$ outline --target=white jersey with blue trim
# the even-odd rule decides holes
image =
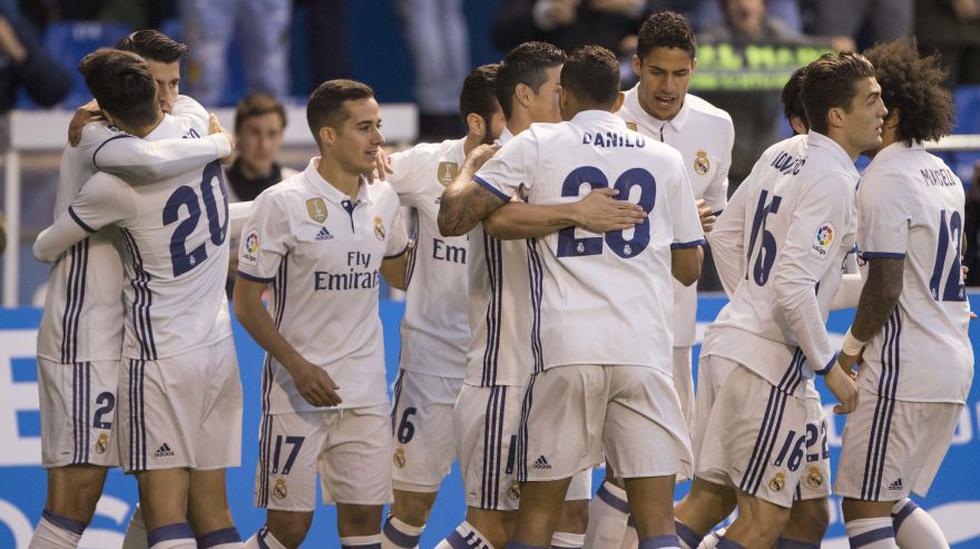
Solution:
[[[729,171],[734,141],[734,127],[730,115],[725,111],[696,96],[689,94],[685,95],[683,105],[675,117],[666,121],[657,119],[645,111],[639,101],[639,84],[626,92],[623,105],[617,114],[627,122],[628,127],[644,135],[672,146],[681,153],[695,199],[704,199],[713,212],[720,213],[726,207]],[[697,296],[697,285],[685,286],[675,282],[674,321],[674,345],[680,347],[693,346],[695,339]]]
[[[530,296],[529,248],[525,240],[498,240],[487,234],[481,222],[468,235],[470,245],[469,264],[469,322],[471,333],[464,383],[482,387],[526,385],[532,369],[532,349],[531,334],[532,318]],[[503,145],[515,137],[506,127],[496,143]]]
[[[119,231],[110,225],[72,246],[52,267],[45,299],[45,309],[38,335],[37,356],[60,363],[118,360],[122,351],[124,312],[121,296],[123,291],[123,266],[119,248]],[[134,181],[153,180],[186,172],[229,154],[230,146],[224,136],[216,135],[193,139],[139,139],[99,122],[88,124],[83,128],[79,145],[65,147],[61,160],[54,212],[55,217],[64,214],[84,183],[100,170]],[[193,99],[181,95],[175,104],[172,117],[207,127],[207,112]]]
[[[445,237],[440,234],[437,221],[441,193],[457,174],[465,159],[463,139],[421,144],[391,156],[393,173],[386,178],[398,194],[403,206],[411,208],[414,246],[408,264],[406,307],[400,326],[401,338],[400,367],[405,370],[437,376],[460,379],[465,376],[466,356],[470,340],[468,317],[468,263],[470,251],[468,236]]]
[[[708,237],[713,249],[725,249],[725,255],[740,255],[742,277],[734,283],[730,274],[721,275],[729,288],[734,284],[733,296],[706,332],[701,354],[722,356],[750,368],[785,393],[805,396],[805,379],[812,378],[813,370],[823,370],[836,357],[827,335],[825,322],[849,255],[854,251],[856,220],[854,196],[858,174],[849,156],[835,141],[813,131],[807,136],[797,136],[770,146],[734,194]],[[722,257],[721,265],[731,265],[735,260]]]
[[[613,231],[600,235],[570,227],[531,242],[529,251],[530,265],[532,324],[531,338],[534,371],[574,364],[632,365],[655,368],[672,375],[671,330],[673,315],[671,249],[703,245],[703,235],[691,188],[678,151],[629,129],[623,120],[610,112],[594,110],[577,113],[570,121],[554,124],[535,124],[509,142],[479,170],[475,180],[505,200],[525,188],[530,203],[557,204],[577,201],[594,188],[618,188],[622,199],[636,202],[647,212],[647,220],[627,231]]]
[[[865,366],[859,377],[859,384],[883,398],[908,401],[965,403],[973,378],[973,352],[968,332],[970,310],[961,273],[960,252],[964,238],[964,189],[960,181],[941,159],[927,152],[920,143],[910,145],[899,141],[879,151],[862,176],[857,195],[859,221],[858,242],[863,259],[886,258],[904,258],[903,288],[896,310],[883,327],[867,344],[864,351]]]
[[[273,295],[268,308],[280,333],[306,360],[324,369],[340,388],[338,392],[343,401],[338,408],[357,408],[387,403],[383,333],[379,312],[380,267],[383,260],[407,252],[408,239],[401,217],[398,197],[388,182],[361,182],[357,198],[353,200],[323,179],[317,170],[319,157],[313,158],[305,170],[262,192],[253,203],[252,214],[244,226],[239,251],[239,277],[271,285]],[[277,414],[324,410],[309,404],[300,394],[288,371],[267,353],[263,372],[262,403],[264,413]]]
[[[230,319],[224,289],[228,265],[228,207],[220,164],[214,160],[200,167],[159,181],[130,184],[114,176],[99,172],[85,184],[66,212],[83,229],[91,233],[113,223],[119,228],[124,249],[125,282],[124,286],[125,328],[122,357],[140,360],[155,360],[184,353],[216,342],[231,335]],[[207,127],[200,123],[165,116],[163,120],[145,139],[152,140],[168,138],[195,138],[206,133]]]

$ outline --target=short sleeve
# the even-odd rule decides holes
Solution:
[[[408,250],[409,241],[401,207],[396,208],[393,220],[389,227],[389,235],[386,244],[385,259],[392,259],[402,255]]]
[[[669,202],[670,213],[673,225],[673,239],[671,245],[671,249],[688,248],[705,244],[704,236],[690,181],[681,163],[678,168],[673,180],[669,197]]]
[[[77,224],[88,232],[94,232],[106,226],[136,216],[135,198],[132,191],[126,183],[114,176],[99,172],[88,179],[74,199],[68,209],[68,214]]]
[[[525,131],[509,141],[489,160],[485,164],[474,177],[476,182],[506,202],[510,200],[522,186],[530,189],[533,184],[532,175],[537,164],[538,148],[536,133],[531,129]]]
[[[289,214],[276,196],[267,192],[262,194],[254,201],[252,212],[243,226],[238,248],[238,273],[240,277],[253,281],[267,283],[274,279],[281,264],[293,243],[289,220]]]
[[[393,154],[389,157],[393,173],[388,175],[386,179],[393,187],[403,204],[407,206],[413,205],[413,198],[423,190],[425,182],[421,180],[420,157],[425,156],[422,152],[423,145],[419,144],[410,149]]]
[[[904,258],[908,245],[908,235],[911,218],[910,201],[912,197],[911,190],[900,183],[901,177],[888,177],[875,173],[867,175],[861,182],[857,196],[859,222],[858,227],[858,244],[863,259],[884,258]]]

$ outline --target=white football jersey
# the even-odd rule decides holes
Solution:
[[[695,247],[704,243],[699,217],[680,153],[672,148],[628,129],[624,121],[610,112],[594,110],[579,113],[570,121],[557,124],[535,124],[508,143],[481,168],[475,180],[506,200],[525,187],[530,203],[551,204],[574,202],[593,189],[611,187],[620,190],[621,199],[636,202],[649,214],[645,222],[627,231],[614,231],[599,235],[570,227],[529,243],[532,322],[531,339],[535,371],[571,364],[598,364],[651,366],[671,375],[671,328],[673,321],[671,248]]]
[[[469,265],[469,322],[471,334],[464,383],[481,387],[502,386],[526,386],[531,370],[532,360],[530,282],[528,257],[530,250],[525,240],[498,240],[486,233],[481,222],[468,235],[470,244]],[[496,143],[502,145],[514,138],[513,134],[506,127]]]
[[[849,254],[854,251],[856,224],[854,195],[858,174],[849,156],[835,141],[814,131],[806,137],[797,136],[771,146],[739,187],[708,237],[711,244],[745,256],[744,273],[731,299],[706,332],[702,354],[721,356],[745,365],[786,393],[804,396],[805,379],[812,378],[813,370],[822,370],[836,357],[824,325]]]
[[[858,242],[863,259],[904,257],[903,287],[897,308],[880,332],[869,341],[864,350],[866,369],[859,377],[860,384],[884,398],[914,401],[965,402],[973,377],[973,353],[968,331],[970,310],[961,273],[960,252],[964,237],[964,189],[960,181],[941,159],[927,152],[921,144],[910,145],[900,142],[888,146],[877,154],[862,176],[857,195],[859,221]]]
[[[126,278],[124,286],[125,328],[122,356],[131,359],[154,360],[176,355],[211,344],[231,335],[230,321],[224,289],[228,263],[227,225],[228,210],[220,164],[213,161],[199,168],[162,180],[131,185],[114,176],[99,172],[85,184],[62,218],[69,217],[82,229],[92,233],[112,223],[119,228],[125,251],[124,263]],[[149,140],[200,136],[208,129],[200,124],[167,116],[148,136]],[[51,229],[62,226],[57,220]]]
[[[317,170],[318,157],[312,159],[305,170],[262,192],[253,203],[252,215],[244,226],[239,251],[239,277],[272,285],[272,298],[268,306],[279,332],[306,360],[323,368],[340,388],[341,408],[355,408],[387,403],[383,335],[379,312],[380,267],[383,260],[406,252],[408,242],[396,193],[387,182],[361,183],[357,199],[353,201],[321,177]],[[265,413],[276,414],[323,410],[305,402],[287,370],[267,353],[263,374],[262,408]]]
[[[121,244],[116,227],[105,227],[70,248],[52,267],[45,303],[45,309],[38,335],[38,356],[60,363],[118,360],[122,349],[124,309],[121,299],[123,288],[123,266],[117,246]],[[81,140],[76,147],[67,146],[62,155],[55,201],[54,218],[64,214],[83,184],[99,170],[136,181],[154,180],[173,176],[230,154],[230,145],[222,135],[207,136],[200,139],[161,139],[156,141],[139,139],[99,122],[83,127]],[[207,113],[195,100],[180,95],[171,116],[196,124],[207,123]]]
[[[668,144],[681,152],[685,168],[692,186],[694,199],[703,199],[716,215],[726,207],[729,170],[734,140],[734,128],[731,118],[727,112],[694,95],[687,94],[680,110],[674,118],[668,121],[662,121],[648,114],[639,103],[638,84],[625,93],[624,104],[617,114],[625,120],[628,126],[644,135]],[[693,346],[695,339],[697,296],[697,285],[685,286],[675,281],[674,286],[674,345],[681,347]]]
[[[437,222],[441,193],[457,174],[465,159],[463,138],[431,144],[421,144],[391,156],[393,173],[386,178],[398,194],[402,204],[411,209],[415,246],[409,259],[406,307],[401,323],[401,342],[400,367],[405,370],[458,379],[464,377],[467,351],[470,340],[468,317],[468,272],[469,236],[445,237],[440,234]]]

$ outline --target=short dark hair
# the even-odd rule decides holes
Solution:
[[[100,48],[88,54],[80,61],[79,70],[84,78],[86,85],[98,103],[100,108],[128,126],[141,127],[154,123],[160,115],[155,81],[144,59],[134,53],[110,48]]]
[[[579,100],[585,103],[601,107],[611,107],[618,97],[620,86],[619,62],[614,54],[604,47],[593,45],[587,45],[575,49],[563,66],[561,73],[561,87],[570,92]]]
[[[906,142],[935,140],[950,133],[954,124],[954,111],[952,94],[943,84],[945,75],[936,54],[923,57],[918,52],[916,41],[903,39],[877,45],[866,51],[865,55],[875,68],[876,77],[882,89],[882,98],[891,115],[897,111],[899,118],[897,130],[898,139]]]
[[[855,84],[862,79],[875,77],[875,70],[871,63],[861,54],[853,52],[841,52],[837,54],[827,53],[807,66],[802,87],[802,99],[806,114],[808,125],[812,130],[825,134],[828,130],[827,116],[831,108],[842,108],[849,113],[851,106],[851,102],[856,93]]]
[[[253,93],[247,95],[239,101],[236,107],[234,123],[234,131],[237,133],[241,128],[242,124],[247,118],[261,116],[271,113],[279,115],[282,123],[282,127],[285,128],[287,121],[285,110],[282,104],[273,97],[267,94],[259,93]]]
[[[482,117],[487,123],[499,107],[496,94],[496,80],[500,65],[496,63],[482,65],[474,68],[464,80],[459,100],[459,111],[464,123],[468,114],[476,114]]]
[[[349,113],[343,106],[344,102],[371,98],[375,96],[372,88],[363,83],[346,79],[336,79],[323,82],[310,95],[306,110],[308,124],[315,140],[319,143],[319,131],[323,126],[339,127],[349,117]]]
[[[134,52],[146,59],[169,64],[177,61],[187,54],[188,49],[186,45],[174,40],[162,32],[152,29],[143,29],[132,33],[116,42],[116,49]]]
[[[677,48],[687,51],[693,60],[696,56],[696,41],[695,34],[686,17],[673,11],[661,11],[648,17],[639,30],[636,54],[642,60],[656,48]]]
[[[791,123],[793,117],[798,117],[804,122],[806,122],[806,114],[802,99],[801,93],[806,70],[806,65],[794,71],[784,86],[781,93],[781,100],[786,120]]]
[[[506,118],[510,118],[513,110],[512,103],[516,86],[520,84],[527,85],[537,92],[542,84],[547,81],[546,69],[562,65],[565,61],[567,56],[561,49],[549,43],[532,41],[523,43],[511,50],[500,63],[496,80],[496,95]]]

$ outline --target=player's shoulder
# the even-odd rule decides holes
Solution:
[[[367,195],[374,204],[383,206],[394,205],[396,206],[400,204],[397,193],[393,185],[389,181],[382,180],[380,181],[375,181],[369,184],[366,189]]]
[[[107,141],[111,139],[130,137],[134,137],[129,134],[113,126],[111,126],[101,121],[86,123],[81,132],[81,136],[77,146],[67,145],[66,151],[87,151],[90,153],[95,150]]]
[[[692,115],[702,119],[707,123],[734,130],[733,120],[728,112],[720,108],[715,106],[703,98],[688,93],[685,98],[685,102],[688,106]]]
[[[777,157],[785,153],[794,156],[805,156],[807,151],[807,136],[804,134],[799,134],[779,141],[766,148],[759,158],[758,163],[767,163],[771,162]]]
[[[273,203],[287,204],[291,199],[300,197],[304,192],[304,180],[305,176],[304,172],[298,172],[293,169],[293,174],[285,177],[277,184],[271,186],[261,192],[255,199],[255,208]],[[283,175],[285,176],[285,169]]]

